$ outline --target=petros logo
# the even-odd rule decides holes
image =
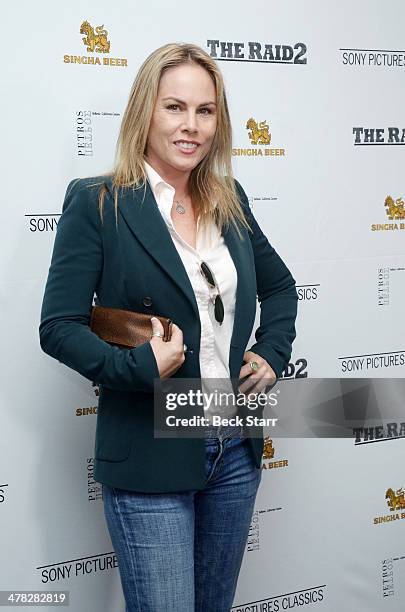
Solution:
[[[381,576],[382,594],[384,598],[386,597],[395,596],[394,583],[394,562],[393,558],[389,558],[383,560],[381,564]]]
[[[232,148],[232,156],[245,156],[260,157],[285,156],[285,148],[271,148],[270,145],[272,137],[270,132],[270,128],[266,120],[257,122],[252,116],[247,121],[245,126],[250,144],[254,145],[254,148]]]
[[[393,267],[382,267],[378,268],[377,279],[377,290],[376,294],[378,306],[383,307],[390,306],[398,294],[397,287],[401,285],[401,289],[404,281],[403,274],[405,272],[405,266],[403,265]],[[402,276],[398,276],[398,272],[402,274]]]
[[[404,201],[402,197],[399,197],[395,199],[389,194],[385,199],[384,203],[386,214],[390,223],[379,223],[371,225],[371,231],[388,231],[405,230],[405,214]]]
[[[261,508],[253,512],[250,525],[248,534],[248,538],[246,542],[246,551],[251,552],[260,550],[260,529],[262,520],[266,520],[271,516],[273,512],[282,510],[282,507],[271,507],[269,508]]]
[[[94,458],[89,456],[86,460],[86,470],[87,486],[87,490],[88,502],[103,500],[102,488],[101,484],[94,480]]]
[[[390,268],[386,267],[378,268],[377,284],[377,294],[378,306],[389,306],[390,302]]]
[[[246,543],[246,548],[248,552],[251,552],[260,549],[260,533],[259,516],[257,510],[253,512],[249,529],[247,542]]]
[[[63,59],[64,63],[71,64],[80,64],[116,67],[127,67],[127,59],[123,58],[109,57],[111,43],[108,37],[108,31],[104,28],[104,24],[94,28],[88,21],[82,21],[79,32],[82,36],[82,43],[85,47],[87,55],[78,55],[64,54]]]
[[[268,470],[276,468],[283,468],[288,466],[288,460],[286,459],[276,461],[272,461],[266,462],[266,460],[274,458],[275,450],[273,446],[273,442],[268,435],[264,439],[264,446],[262,458],[263,459],[262,466],[262,470]]]
[[[403,519],[405,519],[405,493],[402,486],[401,488],[395,491],[394,489],[388,488],[386,492],[385,497],[388,506],[391,513],[383,516],[375,517],[373,521],[374,525],[377,525]]]

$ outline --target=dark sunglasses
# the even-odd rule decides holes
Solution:
[[[219,288],[215,280],[213,273],[207,263],[203,262],[200,265],[200,270],[202,274],[205,278],[211,287],[216,288],[217,292],[214,301],[214,312],[216,321],[220,324],[222,324],[224,317],[224,306],[219,292]]]

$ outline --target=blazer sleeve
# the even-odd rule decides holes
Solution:
[[[48,354],[92,381],[115,390],[153,392],[153,381],[160,376],[151,344],[147,342],[133,349],[122,349],[112,346],[98,337],[89,327],[93,296],[103,271],[103,255],[102,226],[98,210],[97,190],[91,189],[86,185],[86,179],[77,179],[70,182],[67,189],[57,229],[51,261],[42,304],[39,332],[41,348]]]
[[[296,335],[295,324],[298,298],[295,285],[295,281],[286,265],[269,242],[259,226],[250,208],[248,199],[241,185],[235,180],[237,190],[245,216],[252,230],[249,234],[254,254],[257,286],[257,294],[260,305],[260,323],[255,332],[256,343],[248,349],[264,358],[273,369],[277,377],[280,377],[288,363],[291,355],[292,345]]]

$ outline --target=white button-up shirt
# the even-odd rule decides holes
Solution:
[[[161,214],[166,223],[172,239],[186,270],[195,294],[201,325],[201,331],[199,361],[203,390],[208,392],[209,386],[205,379],[229,379],[229,360],[230,342],[233,328],[237,280],[237,272],[222,235],[214,222],[207,228],[200,227],[197,219],[196,249],[195,249],[182,238],[175,229],[171,215],[175,192],[175,189],[161,178],[151,165],[145,162],[145,168],[149,183]],[[221,325],[215,319],[213,299],[217,291],[210,286],[200,270],[201,261],[207,262],[214,274],[224,306],[224,319]],[[236,412],[233,408],[221,405],[221,411],[217,408],[205,410],[205,416],[210,420],[212,414],[230,415]],[[221,381],[216,381],[215,388],[230,392],[229,383],[218,386]]]

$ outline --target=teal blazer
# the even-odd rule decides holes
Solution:
[[[153,380],[159,376],[156,360],[149,341],[133,349],[125,350],[108,345],[89,329],[89,320],[94,294],[98,305],[168,316],[182,329],[187,349],[184,362],[174,375],[183,378],[199,378],[200,319],[193,289],[149,185],[137,189],[125,188],[118,200],[118,222],[116,226],[111,179],[102,176],[89,179],[76,179],[69,183],[56,233],[52,257],[43,300],[39,330],[41,347],[46,353],[90,380],[98,382],[100,389],[94,455],[94,476],[97,481],[114,487],[143,492],[171,492],[203,489],[205,481],[205,447],[203,438],[154,438]],[[237,379],[243,363],[243,356],[254,325],[257,299],[260,304],[260,324],[255,333],[256,342],[249,349],[266,359],[279,378],[288,362],[295,333],[297,294],[293,277],[256,222],[242,187],[236,182],[241,204],[253,234],[241,227],[242,241],[231,223],[222,233],[237,271],[237,291],[229,360],[230,376]],[[256,466],[260,468],[263,449],[263,437],[249,438],[249,446]],[[102,224],[98,210],[98,188],[91,185],[105,183],[107,190]]]

